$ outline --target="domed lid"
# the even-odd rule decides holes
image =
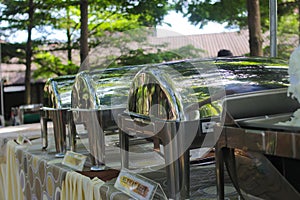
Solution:
[[[134,76],[143,66],[126,66],[126,67],[99,69],[89,71],[83,71],[77,74],[74,85],[72,89],[72,109],[98,109],[102,110],[118,108],[124,108],[126,107],[130,84],[130,83]]]
[[[62,109],[71,107],[71,90],[75,79],[75,75],[67,75],[65,76],[61,76],[53,78],[48,79],[44,87],[44,98],[43,105],[44,107],[53,108],[57,108]]]
[[[187,60],[183,61],[166,63],[154,66],[148,66],[142,69],[135,77],[131,85],[128,101],[127,112],[132,115],[136,115],[145,118],[155,118],[161,120],[166,120],[185,121],[214,116],[219,116],[222,110],[222,99],[225,95],[250,92],[254,92],[260,90],[285,87],[288,85],[287,62],[277,59],[236,57],[234,58]]]

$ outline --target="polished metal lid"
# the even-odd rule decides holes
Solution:
[[[71,107],[71,92],[73,84],[75,79],[75,75],[67,75],[65,76],[61,76],[53,78],[48,79],[44,87],[44,97],[43,106],[49,108],[56,108],[60,109],[69,108]]]
[[[83,71],[77,74],[74,85],[72,89],[72,109],[90,109],[103,110],[119,108],[124,108],[126,107],[130,84],[131,81],[135,75],[143,66],[126,66],[124,67],[99,69],[88,71]]]
[[[289,83],[287,70],[288,70],[287,62],[279,59],[261,58],[233,57],[235,58],[213,59],[188,60],[166,63],[154,66],[148,66],[142,69],[135,77],[132,82],[129,95],[127,113],[144,118],[154,118],[162,120],[166,120],[185,121],[221,115],[222,107],[222,97],[235,94],[253,92],[269,89],[287,87]]]

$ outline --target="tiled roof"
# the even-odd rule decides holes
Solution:
[[[168,49],[174,49],[190,44],[197,48],[204,50],[205,52],[202,57],[213,57],[217,56],[217,52],[221,49],[228,49],[232,52],[234,56],[242,56],[250,52],[249,45],[249,37],[248,30],[243,30],[238,32],[226,32],[209,34],[187,35],[172,36],[156,37],[152,37],[150,40],[151,43],[157,44],[168,43]]]
[[[1,63],[0,68],[0,79],[1,77],[4,81],[5,86],[6,85],[15,84],[24,84],[25,80],[25,72],[26,66],[23,64],[15,64],[17,63],[11,64]],[[31,82],[38,82],[43,80],[35,80],[33,78]],[[36,69],[35,66],[32,66],[32,70]]]
[[[17,84],[24,83],[25,77],[25,70],[26,66],[23,64],[11,64],[1,63],[1,78],[4,79],[5,84]]]

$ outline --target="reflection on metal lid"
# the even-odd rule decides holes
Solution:
[[[229,58],[231,59],[205,60],[188,60],[179,62],[165,63],[161,65],[149,66],[140,71],[135,77],[131,86],[128,104],[128,111],[130,114],[137,115],[144,118],[155,118],[163,120],[172,120],[183,121],[214,116],[218,116],[222,110],[221,100],[224,95],[251,92],[269,89],[287,87],[288,83],[287,62],[277,59],[255,58]],[[273,68],[269,66],[277,66]]]
[[[72,109],[98,109],[103,110],[115,108],[125,108],[127,103],[128,94],[130,83],[134,76],[143,66],[127,66],[125,67],[113,68],[99,69],[91,71],[83,71],[77,74],[74,85],[72,91]]]
[[[75,75],[67,75],[65,76],[60,76],[55,78],[51,78],[46,81],[44,88],[44,107],[57,108],[70,108],[71,106],[71,90],[75,79]]]

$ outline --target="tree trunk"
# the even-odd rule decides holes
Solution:
[[[263,56],[262,44],[263,42],[261,30],[261,24],[260,11],[259,0],[247,0],[248,20],[249,36],[250,52],[250,56]]]
[[[72,51],[71,42],[71,38],[70,23],[70,12],[68,7],[67,9],[67,25],[68,23],[67,28],[67,51],[68,61],[71,62],[72,62]]]
[[[89,50],[88,47],[88,0],[80,0],[80,4],[81,18],[81,28],[80,45],[80,54],[81,64],[82,64],[88,55]]]
[[[26,62],[25,81],[25,104],[30,104],[31,102],[31,68],[32,50],[32,41],[31,37],[33,25],[33,21],[34,7],[33,0],[29,0],[28,6],[29,10],[28,8],[29,23],[27,28],[28,34],[28,36],[26,46]]]
[[[298,43],[300,46],[300,12],[298,12]],[[298,0],[298,11],[300,11],[300,0]]]

